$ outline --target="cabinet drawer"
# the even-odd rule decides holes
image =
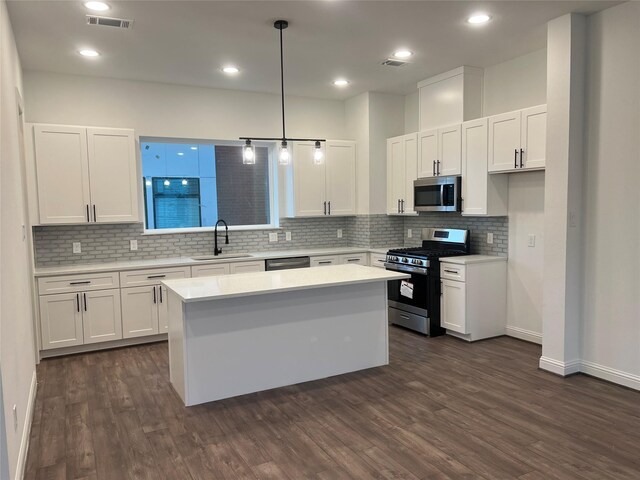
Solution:
[[[43,277],[38,278],[38,287],[39,295],[44,295],[55,294],[108,289],[119,288],[120,284],[117,272],[106,272],[104,273],[97,273],[59,276]]]
[[[459,281],[465,281],[465,266],[456,264],[445,263],[441,263],[440,268],[441,278]]]
[[[367,257],[366,253],[355,253],[357,254],[343,255],[340,258],[340,264],[352,264],[367,265]]]
[[[190,276],[190,267],[171,267],[171,268],[136,270],[121,272],[120,275],[120,282],[123,287],[131,287],[157,285],[164,280],[172,279],[189,278]]]
[[[318,256],[310,258],[310,267],[318,267],[334,265],[338,265],[340,262],[340,258],[337,256]]]
[[[229,273],[232,274],[240,273],[261,272],[265,270],[265,261],[248,261],[246,262],[235,262],[229,264]]]
[[[230,273],[230,267],[228,263],[217,263],[219,264],[200,265],[191,267],[191,271],[192,277],[203,277],[212,276],[225,275]]]
[[[369,265],[373,267],[384,268],[385,268],[384,264],[386,260],[386,254],[374,253],[370,253],[369,256],[370,256],[370,260]]]

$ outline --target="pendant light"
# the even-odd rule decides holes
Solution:
[[[286,137],[285,104],[284,77],[283,31],[284,29],[288,28],[288,21],[284,20],[278,20],[274,22],[274,28],[279,29],[281,93],[282,129],[282,136],[266,138],[262,137],[240,137],[241,140],[245,140],[245,144],[243,147],[243,164],[255,164],[255,148],[251,144],[251,140],[268,141],[280,141],[278,157],[278,163],[281,165],[289,165],[291,161],[291,154],[288,142],[294,141],[307,142],[314,142],[314,149],[312,161],[317,165],[322,164],[324,160],[324,155],[320,144],[326,140],[322,139],[312,139],[290,138]]]

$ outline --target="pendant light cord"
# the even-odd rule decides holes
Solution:
[[[281,81],[281,94],[282,116],[282,121],[283,141],[286,141],[285,120],[285,108],[284,85],[284,74],[283,51],[283,32],[282,28],[279,29],[280,39],[280,59]]]

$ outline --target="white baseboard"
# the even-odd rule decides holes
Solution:
[[[581,361],[581,372],[599,378],[618,384],[637,390],[640,390],[640,376],[632,374],[587,361]]]
[[[31,429],[33,418],[35,405],[35,401],[37,389],[37,380],[36,371],[34,370],[30,389],[23,431],[20,446],[15,477],[15,480],[23,480],[25,471]]]
[[[546,357],[541,357],[539,363],[539,368],[561,376],[566,376],[580,372],[580,368],[581,364],[580,360],[574,360],[567,362],[563,362],[553,359]]]
[[[542,334],[540,333],[514,326],[506,325],[506,335],[509,336],[537,344],[542,344]]]

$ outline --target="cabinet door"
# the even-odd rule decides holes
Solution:
[[[488,120],[484,119],[462,123],[462,182],[463,214],[470,215],[487,215],[487,198],[488,176],[487,170],[488,154]]]
[[[442,287],[441,304],[441,326],[446,329],[465,334],[467,333],[466,316],[466,288],[464,282],[460,282],[448,280],[441,280]]]
[[[133,130],[117,129],[107,129],[89,128],[87,132],[90,175],[92,210],[95,222],[135,222],[139,220],[138,189],[135,138]]]
[[[404,135],[404,149],[403,147],[404,154],[405,176],[404,196],[402,197],[401,208],[401,213],[408,214],[414,213],[414,182],[418,177],[417,173],[418,165],[418,149],[417,134]]]
[[[84,343],[86,344],[122,339],[122,323],[121,306],[120,289],[112,289],[110,290],[91,291],[82,293],[83,301],[83,321]]]
[[[212,276],[225,275],[230,273],[230,268],[228,263],[224,264],[217,264],[203,265],[195,266],[191,267],[191,277],[203,277]]]
[[[522,130],[521,134],[522,142],[522,160],[523,168],[528,169],[544,169],[546,161],[546,105],[542,105],[526,109],[522,111]]]
[[[420,178],[431,177],[436,176],[436,162],[438,159],[438,129],[434,129],[418,133],[418,166],[417,177]]]
[[[261,272],[265,270],[265,261],[248,261],[246,262],[235,262],[229,264],[229,270],[230,274],[243,273],[257,272]]]
[[[158,305],[158,315],[159,333],[168,333],[169,325],[169,319],[168,306],[167,302],[168,294],[166,287],[160,285],[156,287],[157,291]]]
[[[315,147],[314,142],[294,142],[292,155],[295,196],[295,216],[309,217],[312,216],[321,216],[325,215],[325,163],[318,165],[314,163],[313,158]]]
[[[156,286],[146,286],[142,287],[121,288],[122,312],[122,319],[123,337],[127,338],[151,335],[159,333],[158,302],[159,300]]]
[[[444,128],[438,130],[438,159],[440,162],[438,170],[439,175],[445,176],[452,175],[461,175],[461,125],[456,125]]]
[[[519,156],[521,129],[521,112],[517,111],[489,117],[489,156],[488,171],[492,172],[507,171],[519,168]]]
[[[330,140],[326,142],[326,155],[325,159],[326,169],[326,199],[328,203],[328,212],[332,215],[356,215],[356,146],[355,142],[347,141],[334,141]]]
[[[38,199],[40,224],[64,224],[85,223],[89,222],[88,211],[90,202],[89,170],[87,156],[87,140],[85,128],[75,127],[47,125],[35,125],[34,130],[35,153]]]
[[[42,344],[44,350],[56,348],[74,346],[83,344],[83,338],[82,319],[80,294],[76,293],[61,294],[40,296],[39,300]]]
[[[322,267],[327,266],[336,265],[340,264],[340,257],[336,256],[320,256],[316,257],[310,257],[310,267]]]
[[[400,214],[400,203],[405,195],[406,171],[405,167],[404,140],[403,136],[387,139],[387,214]]]

